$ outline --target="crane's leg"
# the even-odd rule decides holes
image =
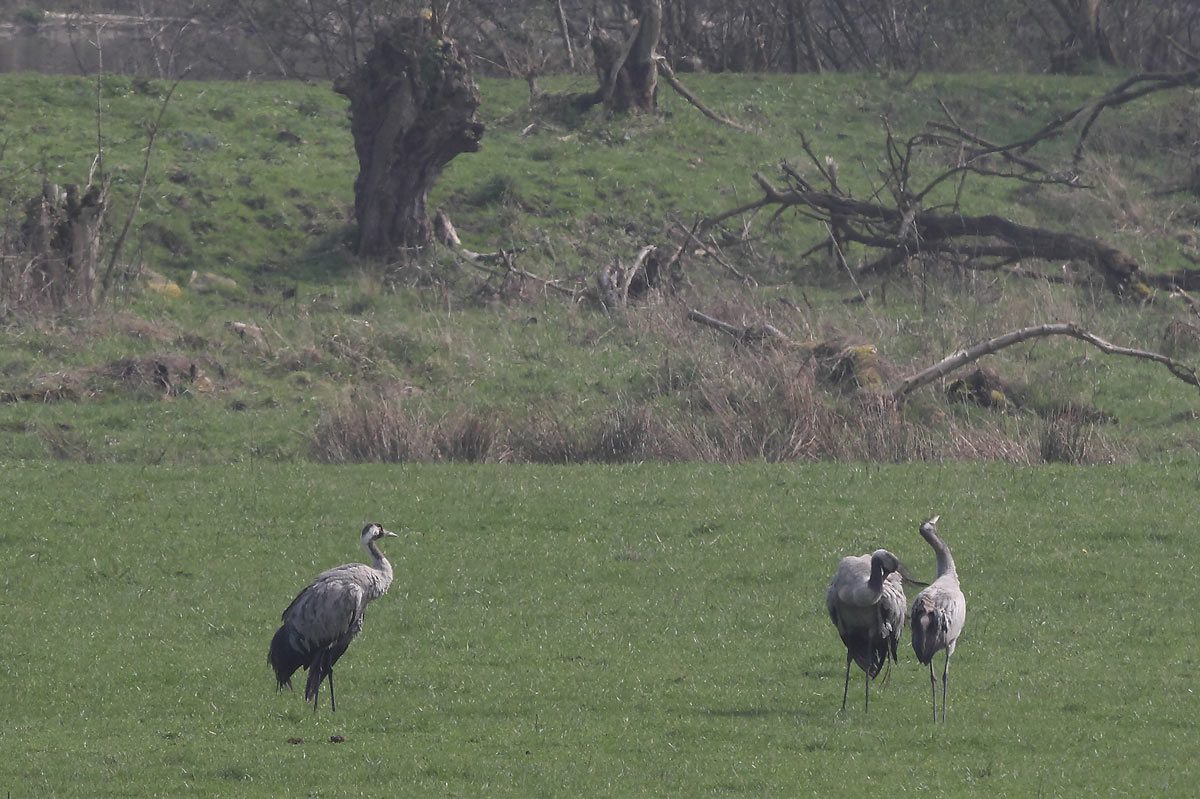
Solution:
[[[947,698],[948,676],[948,669],[951,651],[948,648],[946,655],[943,671],[942,682],[943,694],[942,717],[942,721],[944,724],[946,720]]]
[[[936,689],[936,678],[934,674],[932,659],[932,657],[929,663],[929,670],[931,685],[931,701],[933,709],[933,722],[937,722]]]
[[[847,654],[845,674],[845,681],[842,707],[840,712],[844,713],[846,708],[846,703],[848,695],[848,688],[850,672],[851,658],[849,650],[847,650]]]
[[[330,689],[331,705],[331,712],[336,712],[336,702],[334,689],[333,670],[331,665],[328,673],[328,677]]]

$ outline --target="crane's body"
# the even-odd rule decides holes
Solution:
[[[333,666],[362,629],[367,604],[385,594],[393,579],[393,568],[376,543],[382,538],[397,535],[372,522],[364,527],[361,537],[362,544],[372,558],[372,564],[353,563],[335,567],[319,574],[312,583],[300,592],[282,614],[282,623],[273,637],[267,659],[274,670],[279,688],[291,687],[291,676],[301,667],[309,671],[305,691],[305,701],[312,701],[315,712],[321,682],[328,678],[332,710],[336,710],[333,675]]]
[[[940,517],[935,516],[920,526],[920,534],[934,550],[937,560],[937,577],[930,585],[919,593],[914,600],[911,613],[911,642],[918,660],[929,668],[934,721],[937,722],[936,681],[933,666],[934,655],[941,650],[946,651],[942,677],[942,721],[945,722],[949,662],[965,624],[966,604],[950,549],[937,534],[936,523]]]
[[[877,676],[890,656],[894,662],[905,619],[906,599],[903,589],[904,567],[892,553],[882,549],[868,555],[843,557],[825,595],[827,609],[847,652],[842,710],[845,711],[851,662],[856,663],[864,672],[865,697],[864,706],[869,711],[869,682]]]

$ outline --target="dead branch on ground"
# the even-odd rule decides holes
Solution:
[[[1017,223],[996,215],[962,215],[960,202],[968,176],[1008,179],[1035,185],[1056,185],[1073,189],[1088,188],[1073,168],[1051,168],[1030,155],[1039,142],[1061,136],[1075,125],[1079,128],[1073,163],[1078,164],[1091,129],[1101,112],[1166,89],[1200,86],[1200,67],[1183,72],[1139,74],[1124,80],[1098,98],[1058,116],[1032,134],[1012,143],[997,143],[963,125],[945,104],[941,104],[946,121],[930,121],[923,131],[901,142],[887,127],[880,182],[866,199],[856,198],[839,184],[835,161],[820,158],[803,135],[800,141],[810,167],[808,176],[786,162],[779,168],[786,185],[780,189],[759,173],[754,176],[765,196],[704,220],[701,235],[730,218],[772,209],[772,219],[789,210],[826,227],[828,238],[805,253],[805,258],[827,247],[835,265],[849,270],[844,245],[858,244],[881,252],[857,271],[864,275],[884,275],[919,255],[930,254],[965,259],[971,269],[1006,271],[1019,260],[1078,261],[1090,266],[1115,296],[1137,300],[1151,299],[1151,290],[1200,290],[1200,270],[1183,268],[1169,272],[1145,273],[1133,257],[1103,239]],[[919,184],[912,168],[918,156],[934,149],[949,155],[947,168]],[[1037,274],[1022,269],[1017,275],[1029,278]],[[935,205],[934,197],[948,197]]]
[[[753,277],[740,271],[725,259],[716,245],[699,238],[698,231],[702,224],[702,220],[698,220],[690,230],[677,222],[677,228],[686,235],[680,246],[681,250],[687,247],[689,242],[693,242],[702,249],[704,253],[710,257],[744,284],[751,286],[756,286],[757,282]]]
[[[656,251],[657,247],[653,245],[642,246],[631,265],[626,268],[618,257],[614,257],[612,263],[600,270],[597,274],[598,297],[601,304],[608,310],[625,307],[628,303],[631,285],[640,272],[644,274],[644,268],[650,255]]]
[[[688,102],[700,111],[703,115],[720,124],[725,125],[746,133],[754,133],[753,129],[718,113],[708,107],[695,95],[682,84],[664,56],[658,55],[655,59],[659,70],[669,85]]]
[[[1101,240],[1070,233],[1023,225],[996,215],[973,216],[897,207],[856,199],[844,193],[821,191],[805,187],[779,188],[757,172],[753,177],[765,194],[759,201],[741,207],[740,211],[774,206],[780,209],[793,208],[806,217],[831,225],[837,224],[844,240],[884,250],[884,254],[857,270],[862,274],[882,274],[920,253],[963,254],[976,258],[1066,260],[1080,260],[1098,271],[1112,292],[1118,296],[1142,299],[1148,296],[1148,279],[1131,256]]]
[[[789,337],[777,328],[767,323],[755,326],[739,327],[710,316],[698,310],[690,309],[686,315],[689,320],[718,330],[729,335],[742,344],[758,344],[766,342],[771,342],[789,345],[794,343]]]
[[[1124,356],[1154,361],[1163,365],[1177,378],[1190,385],[1200,388],[1200,377],[1194,369],[1162,354],[1144,350],[1115,345],[1073,323],[1052,323],[1027,327],[1000,335],[954,353],[935,364],[898,382],[890,391],[891,397],[898,403],[918,388],[940,379],[955,370],[982,357],[1026,340],[1054,335],[1064,335],[1086,342],[1108,354]]]

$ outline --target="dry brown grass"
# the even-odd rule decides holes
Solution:
[[[704,310],[738,326],[775,325],[794,341],[748,344],[685,319],[687,303],[670,301],[651,307],[632,307],[613,319],[603,335],[619,335],[660,348],[661,354],[646,363],[650,378],[642,387],[603,404],[497,414],[491,409],[463,405],[448,413],[431,411],[438,399],[396,382],[347,392],[326,407],[311,441],[312,458],[323,461],[460,461],[556,463],[669,461],[742,462],[848,461],[897,463],[978,460],[1028,464],[1049,460],[1088,463],[1129,459],[1092,417],[1045,420],[1008,402],[990,411],[952,406],[937,388],[925,389],[902,409],[887,399],[886,385],[956,349],[1005,331],[1048,319],[1087,318],[1096,312],[1087,295],[1064,299],[1065,292],[1033,283],[1021,283],[1000,302],[970,305],[951,287],[941,287],[925,318],[888,329],[882,309],[860,306],[818,312],[787,303],[754,301],[734,290]],[[1007,379],[1021,383],[1045,383],[1045,369],[1070,368],[1054,359],[1022,357],[1031,348],[1016,348],[989,360]],[[878,380],[848,380],[848,369],[869,352]],[[1064,395],[1054,407],[1085,407],[1086,399]],[[471,342],[463,338],[454,344],[459,357],[471,361]],[[813,335],[840,344],[823,348],[808,342]],[[577,333],[585,342],[597,332],[583,323]],[[375,344],[358,340],[356,361]],[[897,364],[885,357],[896,351],[908,352]]]
[[[502,420],[490,413],[464,409],[439,417],[395,390],[380,386],[349,392],[330,405],[318,422],[311,449],[313,459],[324,462],[470,462],[601,463],[699,461],[727,463],[818,461],[828,460],[893,463],[986,460],[1025,464],[1041,461],[1038,420],[967,424],[942,412],[934,424],[911,415],[876,393],[832,391],[821,382],[816,361],[798,361],[786,350],[751,351],[738,349],[699,370],[679,393],[687,395],[685,406],[625,398],[587,418],[570,420],[549,414]]]
[[[1041,459],[1047,463],[1062,463],[1080,465],[1126,462],[1130,460],[1129,454],[1106,435],[1101,425],[1085,414],[1069,410],[1045,420],[1040,431],[1039,452]]]
[[[337,400],[320,416],[309,452],[314,460],[327,463],[468,461],[473,462],[506,462],[512,459],[507,443],[507,432],[491,415],[462,412],[452,416],[432,417],[418,405],[405,402],[403,387],[393,384],[377,384],[353,390]]]

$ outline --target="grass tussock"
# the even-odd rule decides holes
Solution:
[[[493,418],[464,412],[455,415],[433,418],[418,405],[406,403],[399,397],[406,392],[394,385],[379,384],[353,391],[335,401],[319,418],[309,453],[314,460],[325,463],[466,461],[471,462],[506,462],[512,459],[506,444],[506,435]]]
[[[1128,459],[1127,454],[1108,437],[1097,422],[1084,414],[1069,410],[1045,420],[1040,431],[1039,452],[1042,460],[1047,463],[1059,463],[1082,465],[1123,462]]]

